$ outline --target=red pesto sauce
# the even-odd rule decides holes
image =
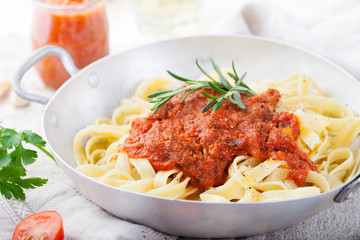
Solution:
[[[180,103],[181,99],[187,91],[177,95],[157,111],[154,115],[150,114],[146,117],[133,120],[130,132],[130,136],[126,139],[124,149],[131,158],[147,158],[156,171],[178,169],[184,172],[185,176],[190,177],[190,184],[201,189],[207,189],[214,186],[222,185],[226,181],[228,167],[238,155],[249,155],[264,161],[268,159],[285,161],[291,173],[287,178],[293,180],[299,187],[303,184],[309,170],[317,171],[316,167],[307,154],[300,150],[295,142],[300,134],[300,123],[296,116],[287,112],[276,112],[275,109],[281,95],[277,90],[269,89],[259,96],[241,96],[247,110],[243,110],[226,100],[214,114],[209,110],[204,113],[200,112],[205,105],[211,101],[199,91],[190,94],[184,102]],[[218,97],[219,94],[212,90],[204,90],[210,94]]]

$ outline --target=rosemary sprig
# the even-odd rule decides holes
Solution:
[[[218,66],[211,58],[211,62],[214,69],[219,78],[220,82],[211,77],[200,65],[197,58],[195,63],[200,70],[209,80],[193,80],[182,77],[175,74],[169,71],[167,71],[172,77],[185,83],[185,87],[178,88],[178,89],[162,91],[154,93],[149,95],[148,98],[156,98],[149,101],[156,104],[152,107],[153,115],[156,111],[173,97],[178,94],[185,91],[190,90],[190,91],[186,93],[180,101],[181,104],[192,92],[201,89],[212,89],[222,95],[216,97],[209,94],[202,90],[201,91],[207,98],[212,99],[201,111],[204,112],[213,107],[213,113],[217,111],[220,107],[224,101],[229,100],[233,104],[237,105],[240,109],[246,109],[246,107],[242,101],[240,93],[251,95],[255,95],[255,92],[246,85],[243,81],[244,77],[246,76],[246,72],[239,77],[235,69],[234,61],[232,61],[232,66],[233,72],[227,72],[228,76],[235,81],[235,86],[231,85],[229,81],[225,77]]]

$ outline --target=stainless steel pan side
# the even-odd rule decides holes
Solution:
[[[262,38],[229,36],[200,36],[194,37],[174,39],[150,44],[103,58],[81,70],[63,85],[48,102],[43,112],[43,128],[46,139],[60,166],[69,177],[87,197],[106,210],[122,218],[143,224],[163,232],[188,237],[236,237],[260,234],[289,226],[306,219],[324,210],[336,201],[342,201],[348,193],[358,187],[359,172],[351,182],[325,193],[312,197],[293,200],[263,203],[209,203],[159,198],[120,190],[95,181],[79,173],[74,169],[75,165],[72,153],[72,140],[76,132],[90,123],[98,116],[109,116],[123,98],[130,96],[139,83],[148,77],[165,76],[166,70],[170,70],[180,75],[196,78],[201,75],[194,65],[196,57],[207,69],[210,56],[222,67],[230,66],[233,59],[241,71],[248,71],[247,82],[253,82],[266,79],[276,80],[284,77],[293,72],[299,71],[311,76],[328,95],[350,105],[355,112],[360,113],[360,100],[357,96],[360,92],[360,85],[350,74],[322,57],[302,49],[283,43]],[[332,87],[341,78],[341,86]],[[13,83],[18,85],[20,80]]]

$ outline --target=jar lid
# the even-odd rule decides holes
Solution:
[[[104,1],[102,0],[84,0],[80,2],[81,1],[65,0],[60,1],[58,0],[34,0],[35,3],[42,7],[49,9],[63,10],[70,9],[81,9],[86,8],[98,2]]]

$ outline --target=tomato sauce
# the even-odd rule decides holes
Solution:
[[[109,54],[108,37],[108,24],[105,10],[104,1],[76,0],[44,0],[37,4],[35,9],[32,30],[32,40],[34,49],[50,44],[59,46],[67,50],[72,57],[76,66],[80,69],[86,66],[90,63]],[[36,65],[37,70],[44,83],[49,87],[56,89],[62,85],[70,76],[64,68],[59,58],[55,56],[50,56],[45,58]]]
[[[285,161],[292,173],[287,177],[293,180],[300,187],[304,182],[309,170],[317,171],[316,167],[306,154],[300,150],[295,141],[300,136],[300,123],[296,116],[287,112],[276,112],[275,109],[280,98],[278,90],[269,89],[263,94],[256,96],[241,96],[247,110],[243,110],[227,101],[213,114],[210,109],[204,113],[200,111],[211,100],[198,91],[193,92],[183,103],[179,102],[186,92],[179,94],[174,97],[154,114],[133,121],[129,137],[126,139],[124,149],[131,158],[147,158],[156,171],[175,169],[179,169],[189,178],[192,185],[201,189],[205,189],[223,184],[226,180],[228,167],[238,155],[249,155],[264,161],[268,159]],[[220,95],[212,90],[204,90],[214,96]]]

